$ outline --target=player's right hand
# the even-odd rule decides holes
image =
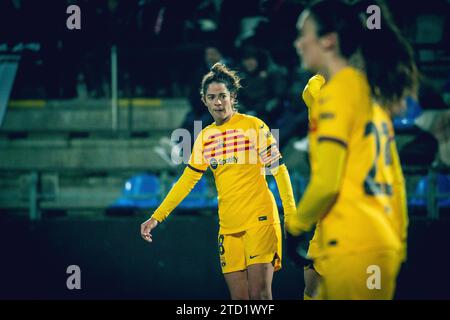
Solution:
[[[151,243],[152,241],[152,237],[151,232],[159,223],[156,219],[152,218],[148,219],[148,220],[141,224],[141,235],[143,239]]]

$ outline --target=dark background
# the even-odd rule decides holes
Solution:
[[[221,274],[216,244],[217,222],[213,217],[174,216],[154,233],[154,243],[148,244],[141,240],[139,233],[140,220],[129,218],[121,218],[97,220],[57,219],[32,223],[15,219],[1,222],[8,228],[1,235],[1,298],[12,299],[18,298],[35,299],[229,299],[226,285]],[[429,222],[417,221],[410,226],[408,261],[402,268],[398,281],[396,299],[450,299],[450,277],[448,272],[450,265],[447,252],[449,221]],[[285,257],[282,270],[274,274],[273,293],[275,299],[301,299],[304,284],[301,270],[294,267]],[[66,286],[66,270],[69,265],[78,265],[81,270],[81,290],[68,290]]]
[[[302,69],[292,44],[296,36],[295,24],[298,16],[308,1],[273,0],[178,1],[174,0],[42,1],[28,0],[20,1],[0,0],[0,55],[14,55],[20,58],[4,121],[0,125],[0,299],[228,299],[228,292],[220,268],[216,242],[218,226],[215,207],[178,210],[155,231],[153,244],[145,243],[140,236],[140,224],[147,219],[183,169],[184,165],[173,166],[162,159],[156,151],[177,127],[191,129],[192,120],[212,121],[199,101],[198,89],[201,77],[209,68],[205,59],[205,48],[214,48],[221,53],[222,61],[239,71],[244,79],[244,87],[239,96],[241,110],[266,119],[270,127],[280,129],[279,143],[293,180],[296,199],[300,199],[309,173],[306,154],[294,149],[293,144],[306,136],[309,116],[299,96],[311,74]],[[397,119],[396,140],[406,177],[411,221],[408,244],[408,259],[399,276],[396,299],[450,299],[450,230],[449,207],[437,207],[438,200],[449,200],[450,194],[436,196],[436,174],[450,182],[449,170],[439,153],[449,135],[437,136],[412,124],[418,115],[413,109],[409,116]],[[448,115],[450,85],[449,24],[449,0],[388,1],[396,22],[413,47],[421,75],[421,89],[417,100],[422,112],[435,111]],[[285,256],[283,269],[274,276],[273,293],[274,299],[302,299],[303,274]],[[128,197],[125,187],[130,178],[145,174],[155,176],[161,185],[151,197],[153,204],[144,205],[135,198],[132,206],[116,208],[117,199]],[[119,123],[117,129],[111,128],[111,49],[114,45],[118,51],[118,71]],[[81,290],[68,290],[66,285],[68,265],[78,265],[81,269]],[[72,3],[81,8],[81,30],[68,30],[66,9]],[[256,17],[262,21],[250,37],[242,38],[241,22],[250,17]],[[217,196],[209,172],[206,176],[208,201]],[[259,69],[251,72],[244,67],[248,57],[258,59]],[[428,178],[428,188],[421,190],[418,182]],[[267,102],[271,99],[275,108],[268,113]],[[205,19],[214,27],[205,28]]]

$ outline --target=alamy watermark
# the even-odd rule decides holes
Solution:
[[[66,285],[69,290],[81,290],[81,270],[79,266],[77,265],[71,265],[67,267],[66,272],[66,273],[70,275],[67,279],[66,281]]]
[[[370,265],[369,267],[368,265],[366,272],[370,275],[367,279],[366,281],[366,285],[369,290],[381,290],[381,270],[379,266],[377,265]]]
[[[380,29],[381,29],[381,10],[379,6],[375,5],[371,5],[367,7],[366,13],[371,15],[366,19],[366,26],[369,30]]]
[[[75,5],[71,5],[67,7],[66,12],[66,13],[71,15],[66,19],[66,27],[70,30],[80,30],[81,28],[81,10],[79,6]]]
[[[66,19],[66,27],[70,30],[81,30],[81,8],[77,5],[71,5],[66,8],[66,13],[71,15]],[[370,30],[381,29],[381,8],[377,5],[369,5],[366,10],[366,14],[371,14],[366,20],[366,27]]]

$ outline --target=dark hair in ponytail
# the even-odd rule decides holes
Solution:
[[[223,83],[234,97],[237,98],[237,93],[242,86],[241,86],[240,82],[240,78],[235,71],[228,69],[225,65],[220,63],[216,63],[211,67],[210,71],[203,77],[201,85],[201,91],[200,93],[203,98],[207,91],[209,84],[215,82],[219,83]]]
[[[406,95],[411,94],[415,96],[418,88],[418,70],[414,60],[414,53],[412,47],[403,36],[391,17],[390,11],[382,1],[376,1],[381,10],[381,29],[365,30],[361,49],[361,53],[364,59],[366,74],[371,88],[372,94],[378,102],[389,109],[394,105],[398,104]]]
[[[361,55],[364,69],[370,86],[372,95],[377,102],[391,110],[396,105],[408,94],[416,94],[418,83],[418,71],[414,60],[412,48],[402,35],[393,21],[390,13],[383,1],[360,1],[352,6],[338,0],[326,0],[315,3],[309,7],[310,16],[316,21],[318,37],[334,32],[338,34],[341,55],[348,59],[357,54]],[[366,26],[366,10],[372,4],[379,5],[381,12],[381,29],[368,30]]]

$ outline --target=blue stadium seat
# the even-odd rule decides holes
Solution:
[[[122,196],[114,202],[111,208],[140,208],[144,209],[151,208],[156,208],[160,202],[160,188],[161,190],[160,182],[157,176],[145,173],[134,176],[127,180],[122,191]]]
[[[438,194],[437,200],[438,202],[438,207],[450,207],[450,197],[446,196],[442,196],[441,194],[450,194],[450,176],[440,174],[436,174],[436,182],[437,186],[436,191]],[[426,199],[428,191],[428,175],[420,179],[416,187],[415,193],[408,202],[408,205],[412,207],[425,208],[427,204],[427,200]]]
[[[422,109],[416,100],[409,96],[406,100],[406,111],[404,115],[395,117],[394,118],[393,120],[394,128],[399,130],[406,129],[413,127],[416,118],[421,115],[422,111]]]

